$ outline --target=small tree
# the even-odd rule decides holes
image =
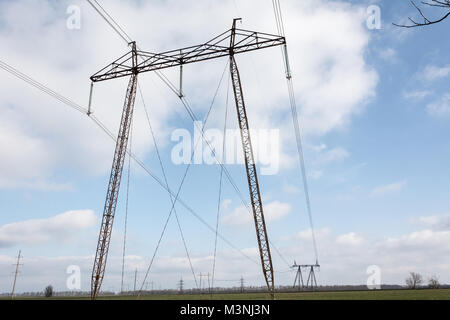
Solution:
[[[429,288],[434,289],[438,289],[440,286],[440,284],[438,280],[437,276],[434,275],[429,278],[428,283]]]
[[[422,275],[418,274],[420,273],[410,272],[410,276],[405,281],[409,289],[415,289],[422,284],[423,280]]]
[[[53,296],[53,287],[50,285],[46,287],[44,292],[45,296],[46,297],[48,298]]]

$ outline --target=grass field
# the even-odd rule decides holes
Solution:
[[[276,300],[450,300],[450,289],[428,289],[426,290],[383,290],[361,291],[345,291],[323,292],[309,292],[287,293],[276,293]],[[266,300],[269,298],[267,294],[261,293],[246,293],[242,294],[215,294],[212,296],[207,294],[199,295],[153,295],[137,297],[135,296],[102,296],[97,299],[102,300],[192,300]],[[88,300],[90,297],[53,297],[52,300]],[[17,297],[14,299],[47,299],[42,297],[33,298],[31,297]]]

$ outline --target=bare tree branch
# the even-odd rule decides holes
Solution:
[[[414,7],[419,13],[424,20],[424,22],[422,23],[417,22],[410,17],[407,17],[412,24],[405,25],[393,23],[396,27],[411,28],[418,27],[427,26],[441,22],[450,16],[450,0],[431,0],[431,2],[421,1],[422,4],[427,6],[448,9],[448,11],[440,18],[436,20],[431,20],[424,14],[422,10],[415,2],[411,0],[411,3]]]

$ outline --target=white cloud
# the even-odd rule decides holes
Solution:
[[[310,147],[316,152],[320,152],[326,149],[327,149],[327,145],[322,143],[322,144],[315,146]]]
[[[314,180],[317,180],[321,178],[323,174],[323,171],[319,170],[311,170],[308,175]]]
[[[247,225],[251,223],[251,213],[244,206],[240,206],[240,207],[235,208],[231,214],[226,215],[221,219],[223,224],[226,225],[232,226],[241,225]]]
[[[429,114],[435,116],[446,116],[450,115],[450,94],[446,94],[439,100],[431,103],[426,106],[426,108]]]
[[[2,112],[0,107],[0,147],[3,156],[0,162],[0,188],[24,188],[54,190],[63,189],[68,186],[45,180],[46,175],[53,165],[53,151],[48,143],[43,139],[38,137],[34,137],[12,121],[5,120],[11,116],[11,112]]]
[[[232,200],[230,199],[224,199],[221,204],[221,208],[224,208],[222,209],[227,210],[231,204],[232,202]]]
[[[32,219],[24,221],[7,224],[0,227],[0,247],[8,247],[23,244],[40,244],[60,241],[69,239],[79,231],[93,226],[96,221],[96,216],[92,210],[76,210],[72,211],[68,211],[47,219]]]
[[[382,283],[402,285],[410,270],[421,273],[425,278],[434,274],[438,275],[442,283],[450,283],[448,272],[450,265],[450,258],[448,254],[450,247],[450,231],[420,230],[393,237],[384,237],[374,240],[355,232],[334,235],[330,228],[322,228],[315,231],[319,252],[320,271],[317,275],[319,285],[354,284],[365,284],[368,276],[366,272],[368,266],[375,264],[380,267]],[[77,265],[81,267],[82,290],[88,291],[93,256],[72,257],[68,256],[55,257],[27,256],[23,259],[24,265],[18,285],[18,292],[33,290],[40,290],[49,283],[53,283],[57,290],[66,290],[65,283],[67,278],[66,269],[69,265]],[[241,249],[253,262],[246,258],[239,252],[227,249],[218,250],[216,269],[216,286],[236,286],[241,275],[245,278],[247,285],[265,285],[258,262],[258,250],[255,246]],[[188,261],[183,253],[172,255],[159,255],[154,263],[147,281],[154,281],[156,288],[175,288],[181,274],[186,282],[186,288],[191,288],[195,286]],[[277,248],[288,261],[296,261],[300,263],[310,263],[311,251],[311,230],[303,230],[295,235],[276,242]],[[133,288],[134,272],[138,268],[138,286],[142,283],[144,274],[147,269],[150,258],[135,254],[126,255],[125,268],[125,287]],[[109,256],[107,272],[102,290],[119,290],[122,260],[118,254]],[[295,274],[286,272],[286,265],[276,253],[272,255],[278,285],[291,285]],[[193,251],[190,256],[196,274],[210,271],[213,256],[209,253],[201,253]],[[14,262],[14,257],[2,255],[0,259],[0,268],[7,271]],[[10,287],[10,279],[0,276],[0,288]],[[422,217],[424,221],[436,221],[434,217]],[[292,246],[296,239],[301,243]]]
[[[359,245],[363,243],[363,238],[354,232],[352,232],[345,234],[341,235],[336,238],[336,242],[339,244],[346,245]]]
[[[298,194],[302,191],[301,190],[298,186],[290,184],[284,184],[282,189],[284,193],[293,194]]]
[[[370,42],[370,33],[361,22],[365,21],[365,7],[338,2],[316,1],[293,2],[285,3],[284,15],[297,96],[304,134],[323,134],[347,124],[353,115],[361,111],[368,100],[374,96],[378,79],[375,70],[366,63],[364,54]],[[23,0],[1,3],[2,28],[9,32],[0,32],[0,40],[8,50],[3,53],[2,59],[79,103],[86,105],[89,87],[89,76],[122,54],[127,50],[122,42],[85,2],[80,3],[82,11],[82,26],[80,30],[70,30],[66,28],[65,4],[54,5],[51,0],[38,3]],[[36,181],[35,174],[42,183],[35,183],[36,188],[48,184],[56,170],[61,167],[90,174],[104,174],[109,170],[114,145],[86,117],[73,111],[5,73],[0,72],[5,93],[0,98],[0,111],[5,122],[16,128],[17,134],[5,136],[7,146],[30,145],[19,153],[5,153],[0,162],[0,176],[4,176],[17,158],[21,161],[23,174],[12,175],[0,184],[2,188],[27,186]],[[218,1],[205,1],[193,3],[175,1],[155,2],[143,2],[133,5],[120,1],[108,1],[107,9],[139,44],[141,48],[153,51],[171,49],[203,42],[230,27],[231,17],[236,16],[234,4]],[[293,162],[288,154],[289,144],[294,145],[291,120],[283,115],[289,115],[289,107],[281,64],[280,50],[267,50],[262,54],[241,55],[239,60],[248,106],[249,117],[253,128],[282,128],[281,136],[283,143],[280,158],[282,168]],[[140,78],[159,143],[167,147],[173,116],[180,110],[178,100],[151,73]],[[224,65],[223,60],[186,67],[184,89],[196,113],[204,111],[217,82]],[[94,112],[113,132],[117,132],[126,81],[119,80],[95,85],[93,101]],[[271,4],[255,6],[256,1],[239,2],[239,11],[244,18],[245,28],[270,32],[276,32]],[[133,146],[136,153],[142,157],[152,150],[152,143],[138,96],[134,126]],[[152,33],[141,25],[146,21],[151,21]],[[171,80],[178,78],[176,71],[166,71]],[[218,122],[218,116],[212,115],[211,125]],[[204,7],[210,8],[205,16]],[[24,159],[37,159],[34,163]],[[182,28],[178,22],[183,21]]]
[[[390,61],[394,61],[396,57],[397,53],[393,48],[385,48],[387,49],[380,50],[379,53],[380,57],[385,60]]]
[[[313,146],[312,149],[316,153],[315,157],[316,157],[315,163],[319,165],[325,165],[330,163],[337,162],[341,161],[349,157],[349,153],[345,148],[341,147],[335,147],[331,149],[327,149],[329,148],[324,144],[322,144],[318,146]]]
[[[450,248],[450,231],[421,230],[393,237],[381,237],[376,240],[368,238],[364,238],[362,234],[351,232],[335,236],[329,228],[324,228],[324,232],[317,231],[316,235],[321,269],[319,276],[319,284],[365,284],[367,279],[366,268],[371,265],[378,265],[381,269],[382,283],[399,284],[404,284],[404,280],[411,271],[419,272],[425,277],[435,274],[441,277],[442,283],[450,283],[450,278],[447,271],[450,267],[450,258],[447,253]],[[296,238],[302,241],[299,245],[292,246],[292,238],[285,238],[286,246],[279,248],[286,257],[302,257],[303,261],[308,261],[313,255],[310,230],[306,230],[297,234]]]
[[[406,99],[419,100],[420,100],[430,95],[433,92],[426,90],[422,90],[424,91],[416,91],[406,92],[405,91],[404,96]]]
[[[370,193],[371,198],[372,197],[377,197],[386,195],[399,192],[400,191],[406,186],[407,182],[406,180],[402,180],[404,181],[396,182],[391,184],[379,186],[374,188]]]
[[[45,286],[51,283],[57,291],[68,291],[66,283],[69,276],[66,272],[68,266],[73,265],[79,266],[81,270],[81,291],[90,291],[90,281],[94,257],[90,255],[82,256],[60,256],[56,257],[34,256],[25,256],[22,261],[21,273],[17,283],[16,291],[20,293],[27,291],[42,291]],[[257,248],[253,247],[240,250],[252,260],[251,261],[238,252],[229,249],[218,251],[216,259],[215,286],[237,286],[240,275],[244,276],[247,284],[263,285],[263,279],[258,262],[259,258],[259,252]],[[155,289],[175,289],[181,275],[185,283],[185,288],[196,288],[188,260],[185,255],[158,255],[152,266],[144,288],[150,289],[153,281]],[[150,258],[139,255],[125,255],[124,290],[133,290],[135,270],[137,270],[137,287],[141,287]],[[103,291],[111,290],[116,292],[120,290],[122,263],[122,256],[116,255],[110,255],[108,259],[108,266],[102,286]],[[191,261],[197,277],[197,284],[199,280],[198,274],[202,272],[206,274],[211,271],[213,256],[208,254],[196,254],[191,252]],[[9,271],[16,260],[13,256],[0,255],[0,269]],[[9,290],[11,282],[9,277],[0,277],[0,288],[9,288],[3,291]],[[231,281],[236,278],[236,282]],[[0,289],[0,293],[4,292]]]
[[[348,157],[349,155],[348,151],[345,149],[341,147],[336,147],[326,152],[323,156],[322,161],[326,163],[337,161],[340,161]]]
[[[417,219],[413,219],[413,222],[420,225],[430,228],[434,230],[450,230],[450,214],[444,214],[442,215],[426,216],[420,217]]]
[[[242,226],[249,225],[253,223],[253,218],[252,214],[248,211],[246,207],[241,206],[234,209],[233,212],[227,215],[222,218],[222,224],[230,226]],[[272,201],[264,205],[264,216],[266,222],[275,221],[280,219],[289,214],[291,210],[291,206],[287,203],[283,203],[278,201]]]
[[[312,133],[325,133],[342,126],[350,119],[351,115],[360,112],[365,101],[373,95],[378,79],[376,72],[366,64],[363,57],[365,48],[369,41],[369,36],[360,23],[354,23],[363,19],[364,11],[340,2],[333,3],[327,2],[308,1],[299,3],[299,7],[303,7],[305,11],[301,12],[299,18],[290,20],[312,27],[305,30],[297,25],[288,29],[291,33],[296,27],[299,31],[298,35],[288,34],[300,41],[291,43],[290,47],[307,59],[294,60],[293,64],[295,79],[302,105],[303,123],[305,131]],[[307,48],[305,57],[302,49]],[[310,74],[309,79],[304,76]],[[322,36],[327,33],[327,37]],[[352,93],[352,88],[356,90]]]
[[[317,239],[324,239],[330,236],[331,234],[331,229],[326,227],[314,231],[314,234]],[[307,229],[299,232],[295,235],[295,238],[307,241],[312,241],[312,233],[311,229]]]
[[[450,242],[450,231],[441,231],[425,230],[421,230],[402,236],[398,238],[387,238],[386,245],[391,248],[404,249],[405,251],[414,250],[426,250],[431,248],[435,246],[442,246],[442,244]]]
[[[447,77],[450,73],[450,66],[445,66],[441,67],[432,65],[429,65],[424,69],[423,74],[425,80],[432,81],[443,78]]]

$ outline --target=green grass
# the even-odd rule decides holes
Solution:
[[[280,293],[276,294],[276,299],[279,300],[360,300],[421,300],[425,299],[438,300],[450,300],[450,289],[439,289],[435,290],[394,290],[360,291],[323,292],[310,292],[288,293]],[[140,299],[159,300],[177,300],[181,299],[192,300],[207,300],[211,299],[216,300],[264,300],[269,298],[268,294],[260,293],[251,293],[247,294],[219,294],[211,296],[209,295],[172,295],[144,296]],[[136,299],[136,297],[103,297],[107,299]]]
[[[287,293],[276,293],[276,300],[450,300],[450,289],[427,289],[425,290],[383,290],[361,291],[345,291],[323,292],[309,292]],[[100,296],[99,300],[191,300],[265,300],[269,299],[268,294],[260,293],[246,293],[242,294],[215,294],[211,297],[209,294],[199,295],[156,295],[142,296],[138,298],[135,296]],[[90,297],[53,297],[52,300],[64,299],[65,300],[88,300]],[[29,297],[18,297],[15,299],[47,299],[40,297],[35,298]]]

